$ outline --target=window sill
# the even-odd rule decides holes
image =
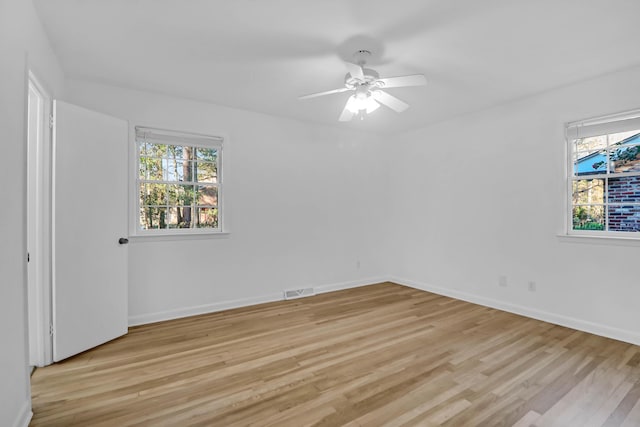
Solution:
[[[640,246],[640,236],[636,237],[617,236],[606,235],[606,236],[589,235],[567,234],[558,234],[557,237],[559,241],[566,243],[579,243],[594,244],[611,245],[634,246]]]
[[[128,238],[131,243],[140,243],[148,242],[169,241],[192,240],[222,239],[226,239],[230,238],[230,232],[214,232],[208,233],[195,233],[173,234],[155,234],[133,235]]]

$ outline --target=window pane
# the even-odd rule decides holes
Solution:
[[[612,168],[611,172],[619,173],[626,172],[640,172],[640,145],[631,145],[627,146],[623,145],[621,146],[614,146],[611,150],[610,155],[612,162]]]
[[[574,140],[573,147],[573,152],[585,152],[589,153],[601,150],[607,147],[607,135],[601,135],[601,136],[597,136],[579,139]]]
[[[217,164],[210,162],[196,162],[195,165],[197,180],[199,182],[213,182],[213,183],[217,182]]]
[[[197,160],[203,160],[211,162],[215,162],[217,159],[217,149],[211,148],[209,148],[197,147]]]
[[[178,225],[181,220],[181,208],[173,206],[171,206],[168,208],[166,220],[167,224],[167,228],[178,228]]]
[[[167,228],[191,228],[192,215],[191,213],[193,209],[191,206],[169,206],[167,212],[166,220]]]
[[[148,159],[140,156],[138,166],[139,173],[138,178],[142,180],[143,179],[148,179],[146,171],[147,171],[147,163]]]
[[[198,228],[218,228],[218,209],[209,207],[196,207],[196,217],[197,223],[194,225]]]
[[[625,140],[630,143],[636,143],[640,142],[637,137],[640,135],[640,128],[639,130],[635,130],[622,132],[609,135],[609,145],[618,144],[616,143],[623,142],[624,144]],[[631,138],[635,136],[637,138]]]
[[[604,205],[594,205],[592,206],[574,206],[573,211],[573,230],[604,230],[605,224]]]
[[[142,183],[140,186],[140,193],[139,197],[141,206],[151,206],[166,205],[167,201],[167,188],[166,184],[146,183]]]
[[[191,161],[187,162],[186,160],[183,164],[184,172],[184,181],[188,181],[192,182],[196,180],[196,176],[194,171],[195,163],[196,162]]]
[[[636,204],[636,205],[608,205],[609,225],[609,231],[635,232],[640,232],[640,205]]]
[[[574,205],[581,204],[604,204],[604,179],[592,179],[590,180],[577,180],[573,181],[573,193],[572,202]]]
[[[187,160],[171,158],[166,161],[167,165],[167,181],[189,181],[189,179],[185,179],[185,177],[189,178],[190,174],[191,162]]]
[[[163,180],[163,171],[162,160],[153,158],[144,157],[140,157],[139,171],[139,175],[140,179],[153,180]]]
[[[168,204],[175,206],[189,206],[193,203],[194,199],[194,189],[193,185],[172,184],[168,186]]]
[[[149,151],[150,153],[151,148],[150,147],[151,144],[143,141],[138,141],[138,149],[141,156],[146,156]]]
[[[214,186],[197,186],[197,193],[196,204],[199,205],[217,206],[218,202],[218,188]]]
[[[610,178],[608,181],[608,196],[607,201],[610,203],[640,203],[640,176],[624,176],[626,177],[614,178]]]
[[[167,151],[167,146],[163,144],[147,143],[145,144],[146,148],[146,156],[159,158],[166,157]]]
[[[180,159],[178,160],[184,159],[184,147],[180,145],[168,145],[167,148],[167,157],[170,159]]]
[[[140,209],[140,228],[144,230],[149,229],[163,229],[167,227],[166,220],[166,207],[151,207],[147,206]]]
[[[195,158],[195,152],[196,148],[191,146],[184,146],[183,149],[183,158],[187,160],[194,160]]]
[[[606,164],[607,159],[606,156],[606,150],[600,150],[592,152],[574,152],[573,159],[574,175],[577,176],[601,173],[606,173],[607,169]]]

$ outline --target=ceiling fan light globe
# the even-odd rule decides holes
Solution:
[[[362,109],[361,106],[362,102],[353,95],[350,98],[346,108],[354,114],[356,114]]]
[[[355,95],[351,95],[348,99],[346,105],[345,104],[345,109],[353,114],[357,114],[359,111],[358,107],[359,105]]]
[[[348,100],[345,108],[349,111],[354,114],[358,114],[361,112],[366,112],[367,114],[372,112],[379,108],[379,103],[377,102],[368,94],[364,96],[360,96],[360,94],[353,94]]]

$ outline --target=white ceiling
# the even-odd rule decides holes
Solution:
[[[640,64],[640,0],[205,0],[34,0],[53,47],[69,77],[168,94],[297,119],[378,132],[399,132],[627,67]],[[339,123],[337,119],[349,94],[345,93],[301,101],[296,96],[341,87],[346,71],[343,61],[359,48],[375,52],[369,65],[384,77],[424,72],[429,82],[425,87],[388,89],[391,93],[412,105],[402,115],[382,107],[362,121]]]

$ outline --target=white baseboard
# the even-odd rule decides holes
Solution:
[[[545,311],[535,309],[511,303],[464,292],[452,289],[444,288],[403,278],[395,277],[390,277],[389,281],[402,285],[429,292],[485,306],[555,324],[613,339],[626,342],[640,346],[640,334],[634,331],[621,329],[588,321]]]
[[[134,326],[151,323],[198,315],[211,313],[220,311],[276,301],[285,300],[282,292],[259,296],[219,302],[215,303],[175,309],[166,311],[151,313],[129,316],[128,321],[128,326]],[[318,294],[374,284],[385,281],[387,277],[375,277],[355,281],[351,281],[317,286],[313,286],[317,294]]]
[[[364,279],[352,281],[343,282],[332,284],[316,286],[314,288],[317,294],[332,292],[375,284],[387,281],[389,277],[383,276],[378,277],[372,277]]]
[[[129,326],[133,326],[169,320],[186,317],[210,313],[236,308],[253,305],[282,300],[283,298],[282,293],[271,294],[254,297],[232,300],[209,304],[180,308],[166,311],[129,316]]]
[[[30,401],[25,401],[13,424],[14,427],[28,427],[29,424],[32,418],[33,414],[31,407]]]

